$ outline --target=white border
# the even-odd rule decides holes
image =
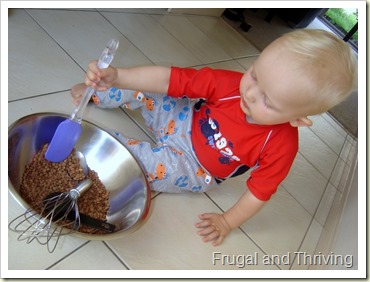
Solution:
[[[274,278],[366,278],[366,261],[360,260],[366,257],[366,212],[366,182],[366,156],[366,105],[366,56],[366,29],[366,1],[226,1],[163,1],[159,2],[147,1],[49,1],[1,1],[1,8],[1,188],[1,251],[1,276],[5,278],[115,278],[216,278]],[[358,87],[359,99],[358,113],[359,117],[358,150],[359,176],[359,212],[359,241],[358,257],[359,261],[358,270],[340,271],[257,271],[147,271],[85,271],[81,270],[75,271],[14,271],[8,269],[8,248],[7,233],[8,209],[7,176],[7,149],[8,145],[6,141],[8,122],[8,109],[7,105],[8,99],[8,39],[8,8],[106,8],[110,7],[121,8],[145,7],[150,8],[204,8],[209,7],[213,8],[242,7],[256,8],[261,7],[313,7],[317,8],[334,7],[357,7],[359,11],[359,68],[359,83]]]

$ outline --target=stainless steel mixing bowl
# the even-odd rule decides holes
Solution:
[[[72,234],[90,240],[102,240],[119,238],[128,233],[134,231],[142,225],[149,213],[151,196],[149,184],[140,165],[134,157],[119,140],[115,138],[114,133],[109,133],[109,131],[87,121],[82,121],[82,133],[75,147],[79,151],[83,153],[90,168],[97,172],[100,179],[110,193],[110,207],[107,217],[107,222],[116,225],[115,232],[106,234],[89,234],[78,232]],[[58,125],[69,116],[52,113],[36,113],[19,119],[10,126],[8,132],[8,164],[9,190],[18,203],[26,209],[30,207],[19,194],[21,180],[26,166],[41,147],[46,143],[50,142]]]

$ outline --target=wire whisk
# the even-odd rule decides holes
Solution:
[[[85,179],[75,188],[63,193],[58,192],[48,195],[43,201],[43,207],[40,213],[38,213],[31,208],[28,209],[22,214],[11,221],[8,226],[10,230],[20,233],[18,240],[21,241],[26,240],[27,243],[30,243],[36,239],[41,245],[47,245],[48,250],[51,254],[55,249],[59,241],[60,236],[69,234],[80,229],[81,221],[77,201],[80,196],[92,185],[92,181],[89,179]]]

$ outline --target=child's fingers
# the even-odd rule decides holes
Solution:
[[[203,221],[197,223],[194,225],[198,228],[203,228],[208,226],[212,223],[211,222],[207,220],[203,220]]]
[[[212,218],[211,214],[212,215],[211,213],[207,213],[199,215],[198,214],[199,219],[203,220],[199,222],[194,225],[199,228],[203,228],[211,225],[212,223],[211,216]]]
[[[219,245],[224,241],[225,237],[220,235],[217,239],[213,241],[212,245],[214,246],[218,246]]]
[[[96,88],[97,84],[87,78],[85,78],[85,81],[84,81],[87,86],[94,88]]]
[[[86,74],[86,79],[90,80],[92,82],[98,83],[101,79],[97,74],[89,71]]]
[[[203,239],[202,239],[204,242],[215,241],[220,237],[220,235],[218,231],[214,231],[209,234],[203,237]]]
[[[199,219],[205,220],[206,219],[210,219],[212,217],[213,213],[206,213],[198,215]]]
[[[97,62],[99,61],[95,60],[93,61],[91,61],[88,66],[88,69],[94,72],[96,72],[100,69],[97,67]]]
[[[213,233],[215,230],[216,229],[212,226],[209,226],[205,228],[199,231],[198,230],[198,235],[202,236],[206,236]]]

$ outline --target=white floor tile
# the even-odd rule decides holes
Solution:
[[[343,127],[343,126],[339,124],[339,122],[334,119],[328,112],[321,114],[320,116],[324,119],[340,134],[345,137],[346,137],[348,133],[346,131]]]
[[[343,160],[349,165],[351,165],[354,160],[357,156],[357,141],[356,141],[349,135],[347,135],[347,137],[341,152],[340,157]]]
[[[207,64],[208,67],[215,69],[224,69],[229,70],[236,71],[244,73],[245,71],[243,67],[235,60],[230,60],[228,61],[219,62],[217,63]]]
[[[309,128],[329,146],[335,153],[339,155],[343,146],[344,143],[347,135],[344,131],[345,130],[341,130],[337,127],[332,126],[333,122],[332,123],[328,122],[326,118],[324,118],[321,115],[317,116],[313,116],[309,118],[313,121],[313,125]]]
[[[313,220],[308,231],[300,248],[296,253],[294,257],[294,261],[292,266],[291,269],[294,270],[307,270],[310,268],[311,264],[307,257],[312,256],[315,252],[315,247],[317,244],[320,238],[323,228],[316,220]]]
[[[9,100],[13,100],[67,89],[77,81],[83,78],[83,72],[75,63],[34,21],[23,9],[14,9],[9,17]]]
[[[278,191],[265,205],[257,214],[246,222],[241,227],[256,244],[265,252],[270,255],[277,255],[281,256],[297,251],[307,230],[312,217],[309,214],[296,200],[281,187],[279,187]],[[241,176],[236,178],[230,179],[222,183],[222,188],[209,191],[207,194],[225,211],[231,207],[240,197],[245,190],[245,177]],[[281,268],[288,269],[290,265],[281,265]]]
[[[313,217],[321,199],[328,181],[322,174],[318,171],[305,159],[299,154],[298,154],[286,179],[282,182],[282,186],[310,213]]]
[[[152,17],[165,28],[169,32],[185,47],[195,55],[202,63],[207,64],[214,62],[228,60],[232,59],[229,55],[209,38],[199,29],[184,16],[179,16],[157,15]]]
[[[299,143],[299,151],[303,156],[305,158],[322,173],[325,177],[329,179],[335,165],[338,157],[334,151],[327,145],[316,135],[308,128],[299,128],[299,135],[300,136]]]
[[[309,214],[306,210],[283,189],[280,189],[262,210],[247,222],[242,227],[254,241],[259,246],[267,253],[271,255],[277,255],[282,256],[288,253],[291,254],[298,250],[308,229],[312,217]],[[280,265],[284,269],[289,269],[289,265]]]
[[[162,270],[175,269],[189,269],[193,270],[200,269],[204,270],[211,269],[278,269],[274,266],[265,266],[261,262],[256,265],[248,265],[241,267],[234,265],[223,264],[217,260],[213,260],[213,256],[226,255],[253,255],[257,252],[260,260],[263,254],[255,244],[239,230],[235,230],[226,239],[222,245],[214,247],[210,244],[203,243],[200,237],[196,234],[197,230],[194,225],[198,220],[198,214],[206,212],[219,212],[218,208],[203,194],[161,194],[154,199],[152,213],[147,222],[137,231],[121,239],[112,241],[106,241],[109,245],[130,268],[138,270],[147,269],[158,269]]]
[[[119,47],[111,65],[120,66],[124,66],[128,67],[140,65],[152,65],[151,61],[100,14],[96,12],[80,11],[48,10],[49,11],[32,9],[28,11],[35,19],[79,65],[83,70],[87,69],[88,63],[93,60],[97,60],[109,40],[114,38],[119,41]],[[75,79],[75,82],[83,82],[83,74]]]
[[[101,9],[103,8],[99,8],[96,10],[103,12],[110,12],[123,13],[127,13],[136,14],[134,13],[143,14],[166,14],[168,13],[166,8],[109,8]]]
[[[336,190],[342,191],[342,190],[347,178],[348,178],[350,170],[350,165],[346,164],[346,162],[339,158],[334,169],[332,174],[330,178],[330,183],[336,187],[338,189]]]
[[[240,65],[242,65],[242,67],[246,70],[247,70],[251,67],[258,57],[259,56],[252,56],[250,57],[238,59],[237,60]]]
[[[103,15],[149,59],[155,64],[169,66],[173,65],[180,66],[189,66],[201,64],[201,61],[198,59],[177,40],[149,15],[137,14],[111,13],[103,13]]]
[[[103,242],[99,241],[91,241],[79,249],[50,268],[50,270],[128,270],[114,255],[107,247]]]
[[[359,234],[366,236],[366,223],[364,226],[359,219],[358,211],[366,213],[359,208],[358,201],[358,179],[355,178],[348,196],[346,200],[346,204],[345,211],[338,227],[339,231],[337,233],[334,245],[331,250],[336,254],[342,254],[344,261],[339,261],[328,267],[331,270],[354,270],[359,269],[359,263],[364,258],[364,254],[359,256],[359,250],[362,249],[365,255],[366,249],[361,243],[359,244],[361,241]],[[358,228],[360,223],[360,229]]]
[[[330,183],[329,183],[326,188],[323,196],[321,200],[318,208],[315,215],[315,218],[323,227],[325,224],[328,216],[334,200],[336,196],[337,193],[341,193]]]
[[[86,240],[70,236],[62,236],[59,241],[53,253],[49,253],[46,245],[41,245],[35,240],[28,244],[27,245],[27,240],[17,241],[20,234],[11,230],[8,230],[8,270],[41,270],[46,269],[52,265],[55,262],[61,259],[86,242]],[[25,212],[24,208],[19,205],[15,200],[11,194],[9,194],[8,206],[9,214],[8,213],[9,222]],[[49,246],[53,248],[54,244]]]
[[[237,58],[259,54],[260,52],[243,37],[239,34],[232,28],[222,20],[216,17],[190,16],[187,18],[193,23],[200,29],[211,39],[218,45],[225,50],[225,52],[234,58]]]

